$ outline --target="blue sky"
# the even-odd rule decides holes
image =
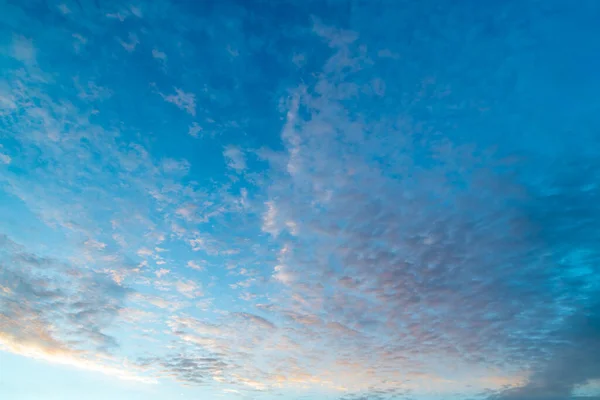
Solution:
[[[521,400],[600,399],[600,160],[600,55],[600,3],[593,1],[276,1],[210,1],[2,0],[0,8],[0,397],[8,399],[304,399],[331,400],[444,399]]]

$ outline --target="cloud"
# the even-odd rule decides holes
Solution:
[[[243,152],[239,148],[235,147],[227,147],[223,153],[227,163],[228,167],[233,169],[239,173],[247,168],[245,156]]]
[[[138,36],[134,33],[129,33],[128,36],[128,41],[125,41],[119,38],[119,42],[121,45],[126,51],[132,53],[130,52],[136,51],[135,50],[137,46],[140,42]]]
[[[269,382],[269,375],[259,369],[254,363],[262,356],[256,351],[270,341],[269,337],[276,331],[275,325],[266,319],[254,314],[241,312],[225,314],[216,324],[189,317],[174,317],[168,322],[173,334],[182,340],[178,344],[177,351],[164,357],[157,357],[147,360],[141,358],[140,363],[146,363],[163,370],[163,373],[187,384],[206,385],[218,383],[224,387],[245,391],[249,388],[263,390],[275,385],[276,381]],[[243,331],[245,335],[239,335]]]
[[[141,257],[146,257],[151,256],[155,253],[150,249],[146,248],[142,248],[137,251],[137,255]]]
[[[283,159],[270,173],[269,199],[263,214],[262,230],[271,234],[272,245],[301,251],[287,251],[277,259],[273,277],[288,287],[269,310],[276,316],[289,315],[290,310],[314,313],[329,324],[324,328],[294,318],[294,338],[329,348],[339,362],[351,359],[360,365],[363,382],[374,387],[385,387],[393,369],[411,375],[436,371],[459,390],[468,391],[467,385],[477,380],[479,389],[502,390],[503,382],[491,379],[494,369],[515,371],[522,377],[548,365],[548,354],[570,347],[556,340],[556,331],[572,327],[568,320],[593,300],[589,282],[597,255],[586,235],[598,236],[588,222],[599,217],[594,207],[598,191],[584,192],[591,179],[575,180],[576,172],[598,168],[592,159],[573,159],[569,173],[554,167],[544,170],[544,185],[552,188],[552,200],[536,182],[515,178],[542,161],[531,153],[529,161],[507,165],[501,155],[472,143],[455,144],[450,137],[420,131],[419,123],[406,116],[409,126],[396,125],[399,118],[376,112],[365,122],[361,109],[349,108],[347,100],[355,98],[357,88],[345,71],[369,68],[369,60],[363,56],[355,34],[317,25],[315,30],[335,50],[313,87],[301,87],[289,97],[286,122],[281,135],[285,148]],[[569,396],[574,386],[584,382],[585,373],[566,385],[555,374],[551,381],[560,386],[544,389],[543,395]],[[303,221],[295,236],[280,237],[280,221]],[[369,106],[383,92],[368,90],[360,104]],[[564,263],[583,248],[587,249],[577,262]],[[452,378],[451,365],[470,374]],[[584,363],[582,370],[593,371],[595,367]],[[514,389],[506,393],[521,393],[531,389]],[[576,205],[576,210],[565,211],[566,204]],[[591,346],[579,337],[581,349]],[[564,359],[562,369],[574,363]],[[511,380],[511,387],[519,386],[519,380]],[[534,373],[532,385],[539,385]],[[374,338],[386,338],[383,344]]]
[[[234,313],[233,315],[237,317],[241,318],[255,325],[257,325],[261,328],[274,329],[277,327],[274,324],[262,317],[255,315],[247,313],[239,312],[241,313]]]
[[[176,290],[183,295],[188,298],[194,298],[204,296],[200,286],[195,282],[191,280],[182,280],[176,282],[175,285]]]
[[[6,351],[26,357],[55,364],[63,365],[74,368],[99,373],[117,378],[122,380],[139,382],[149,384],[155,384],[159,382],[154,378],[136,374],[128,369],[118,367],[105,364],[97,361],[84,358],[82,354],[78,352],[66,350],[59,348],[48,348],[37,344],[28,344],[21,341],[4,333],[0,333],[0,350]]]
[[[202,219],[198,217],[197,212],[197,207],[193,204],[186,204],[176,210],[176,214],[178,215],[185,220],[189,222],[198,221]]]
[[[123,12],[108,13],[107,12],[106,17],[112,19],[116,19],[120,21],[120,22],[124,22],[129,14],[127,11],[125,11]]]
[[[144,360],[145,363],[157,366],[175,379],[186,383],[199,384],[209,383],[214,377],[219,375],[222,370],[228,366],[223,360],[215,356],[211,356],[207,357],[203,356],[187,355],[182,354],[180,355],[175,355],[162,359],[156,359]]]
[[[263,231],[272,235],[277,236],[280,231],[278,226],[279,224],[277,220],[277,207],[274,201],[265,201],[266,209],[263,215],[263,220],[262,229]]]
[[[75,39],[73,42],[73,47],[76,53],[78,53],[82,50],[83,46],[87,44],[88,40],[88,38],[87,38],[82,35],[78,33],[73,33],[71,38]]]
[[[165,275],[169,273],[170,271],[170,270],[162,268],[155,272],[155,275],[159,278],[160,278]]]
[[[175,94],[167,95],[160,94],[166,102],[175,104],[179,108],[185,111],[192,116],[196,116],[196,96],[192,93],[187,93],[180,89],[175,87]]]
[[[161,165],[164,172],[166,173],[183,174],[183,175],[187,174],[190,168],[190,163],[186,160],[177,160],[169,158],[163,160]]]
[[[189,260],[186,265],[190,268],[199,271],[205,271],[205,268],[201,265],[196,262],[197,261]]]
[[[0,153],[0,163],[7,165],[11,163],[12,159],[9,155],[2,153]]]
[[[199,138],[201,131],[202,133],[202,129],[198,123],[195,122],[191,124],[188,129],[188,134],[193,137],[195,138]]]
[[[156,376],[257,398],[290,395],[319,398],[369,399],[412,398],[567,398],[596,376],[596,321],[598,270],[599,171],[593,133],[586,135],[582,120],[593,126],[578,88],[566,96],[559,87],[550,95],[540,83],[579,60],[570,54],[556,64],[557,43],[548,44],[552,58],[532,46],[555,21],[531,11],[526,28],[508,6],[432,10],[422,3],[400,4],[402,14],[360,5],[330,10],[311,20],[305,6],[262,7],[259,22],[285,24],[276,37],[249,36],[238,18],[256,18],[242,5],[208,9],[203,17],[162,2],[142,9],[127,7],[110,16],[124,23],[103,20],[71,6],[70,28],[47,26],[43,35],[13,36],[15,68],[7,68],[0,106],[10,139],[5,150],[10,165],[0,177],[3,194],[27,213],[5,219],[28,234],[27,247],[5,239],[0,272],[0,336],[8,351],[118,376]],[[144,40],[168,49],[170,70],[147,68],[139,79],[121,79],[139,72],[138,57],[114,58],[110,55],[137,50],[138,36],[107,42],[102,37],[122,37],[122,30],[143,23]],[[177,89],[161,98],[198,119],[199,123],[173,120],[169,104],[148,102],[147,107],[126,108],[147,91],[148,78]],[[204,132],[219,132],[234,141],[241,129],[270,149],[250,150],[247,143],[218,144],[190,140],[201,135],[200,123]],[[60,53],[60,45],[75,40],[77,52],[94,51],[94,64],[80,53],[55,67],[42,55]],[[222,149],[230,174],[212,174],[219,162],[201,152]],[[138,369],[107,361],[125,354],[137,360]],[[591,75],[571,73],[570,88],[580,79],[593,89]],[[532,57],[550,68],[534,74],[527,69]],[[279,138],[250,134],[281,129]],[[156,47],[151,55],[161,63],[168,58]],[[72,66],[83,85],[75,84],[66,68]],[[94,81],[119,94],[110,98]],[[354,12],[378,24],[360,24]],[[70,30],[84,25],[86,38]],[[558,24],[566,42],[570,28]],[[257,154],[261,162],[249,163],[248,154]],[[18,17],[13,26],[36,26],[25,22]],[[206,265],[213,276],[195,273]],[[280,113],[271,110],[281,94]],[[298,23],[281,20],[282,10]],[[556,133],[562,129],[577,131],[572,136]],[[202,42],[202,63],[195,57]],[[142,337],[145,346],[130,346]],[[291,61],[298,67],[282,71]]]
[[[143,13],[141,8],[136,6],[131,5],[130,8],[131,14],[138,18],[142,18],[143,17]]]
[[[167,298],[148,294],[143,294],[137,293],[133,296],[133,300],[143,305],[149,304],[160,309],[167,310],[176,310],[180,309],[185,305],[181,302],[171,298]]]
[[[116,339],[105,332],[118,315],[129,291],[118,285],[105,275],[86,271],[49,257],[43,257],[29,251],[3,234],[0,238],[1,249],[0,254],[0,278],[3,283],[2,300],[0,304],[1,333],[6,347],[21,354],[31,354],[44,358],[49,358],[55,350],[63,356],[69,356],[63,362],[77,364],[84,368],[95,368],[93,363],[87,364],[82,357],[88,352],[106,352],[119,348]],[[61,362],[58,357],[54,362]]]
[[[167,73],[167,68],[166,70],[167,65],[168,57],[166,53],[155,48],[153,48],[151,53],[152,57],[161,65],[163,72]]]
[[[152,53],[153,58],[157,59],[163,62],[166,62],[167,60],[167,56],[164,52],[157,50],[159,49],[154,49],[153,48]]]
[[[527,382],[522,386],[509,389],[490,397],[490,399],[523,400],[534,400],[538,399],[553,400],[575,398],[575,392],[578,387],[594,380],[600,379],[600,360],[597,355],[600,351],[600,317],[597,304],[585,308],[571,318],[567,320],[557,339],[559,344],[550,350],[550,356],[548,360],[537,365]],[[596,393],[600,396],[600,392],[596,389]]]
[[[103,250],[107,247],[106,243],[101,242],[94,239],[89,239],[83,244],[87,247],[98,251]]]

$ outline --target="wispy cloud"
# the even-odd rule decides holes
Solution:
[[[126,51],[131,53],[131,52],[135,51],[137,47],[140,42],[138,36],[134,33],[130,33],[128,34],[128,38],[127,40],[119,39],[119,42],[121,45]]]
[[[379,7],[357,2],[349,7],[331,4],[322,12],[302,2],[262,5],[259,14],[239,1],[224,7],[191,7],[164,0],[111,9],[79,2],[45,8],[41,14],[15,3],[3,21],[14,33],[0,51],[5,58],[0,95],[0,166],[1,223],[0,254],[0,349],[22,356],[142,383],[172,380],[193,392],[256,398],[295,397],[354,400],[396,398],[571,399],[583,390],[592,397],[600,376],[597,321],[600,176],[594,105],[598,80],[590,60],[596,23],[586,4],[566,11],[552,2],[536,8],[497,3],[465,8],[404,1]],[[559,29],[562,40],[547,41],[547,30]],[[554,78],[568,74],[568,86]],[[546,82],[558,82],[549,92]]]
[[[196,116],[196,97],[194,93],[186,92],[179,88],[175,88],[175,93],[168,95],[161,94],[164,100],[175,105],[182,110],[186,111],[189,115]]]
[[[1,244],[0,261],[3,266],[0,276],[4,284],[0,296],[2,300],[0,310],[0,349],[31,358],[113,376],[120,379],[156,384],[156,379],[144,376],[129,369],[99,361],[98,353],[119,347],[116,340],[104,332],[122,308],[127,291],[100,274],[86,273],[51,258],[38,256],[5,236],[0,237]]]
[[[141,375],[131,371],[131,367],[127,368],[109,365],[98,361],[85,358],[80,352],[66,350],[59,348],[50,348],[44,347],[39,344],[28,344],[21,341],[4,333],[0,333],[0,349],[9,352],[53,364],[64,365],[73,368],[102,374],[114,377],[118,379],[149,384],[157,384],[158,380],[154,378]]]
[[[234,147],[229,147],[224,150],[223,154],[226,160],[228,167],[233,169],[237,172],[241,172],[247,168],[245,155],[240,148]]]

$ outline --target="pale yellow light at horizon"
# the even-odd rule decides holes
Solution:
[[[49,348],[33,343],[21,343],[14,337],[5,333],[0,333],[0,351],[6,351],[14,354],[47,362],[49,363],[62,365],[92,372],[96,372],[123,380],[130,381],[134,381],[146,384],[158,384],[157,380],[153,378],[141,376],[124,369],[104,364],[91,360],[82,357],[81,353],[63,349],[55,349]]]

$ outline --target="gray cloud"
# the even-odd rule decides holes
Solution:
[[[180,354],[171,356],[159,361],[160,367],[168,374],[173,374],[177,379],[188,383],[197,384],[201,384],[210,383],[213,377],[218,375],[224,369],[229,366],[221,358],[216,356],[209,357],[189,355]]]
[[[582,310],[579,314],[568,320],[560,338],[562,339],[560,344],[551,349],[551,358],[545,363],[538,365],[535,371],[525,386],[509,390],[490,398],[494,399],[527,400],[541,399],[546,400],[554,400],[571,398],[573,391],[578,385],[582,385],[593,379],[600,379],[600,326],[600,315],[598,311],[598,304],[594,304],[588,310]]]

